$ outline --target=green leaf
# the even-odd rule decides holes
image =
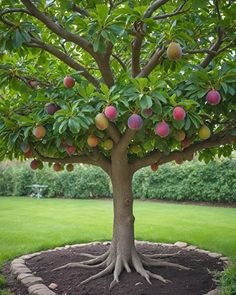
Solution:
[[[172,106],[176,106],[177,104],[176,100],[177,96],[175,92],[174,94],[173,94],[169,97],[168,98],[169,101]]]
[[[61,121],[63,122],[61,123],[59,128],[58,131],[60,134],[64,133],[67,128],[68,124],[68,121],[67,120],[63,120],[65,121]]]
[[[99,48],[100,39],[100,35],[98,35],[93,44],[93,48],[95,52],[97,52]]]
[[[189,117],[188,114],[186,116],[184,129],[187,131],[188,131],[191,125],[191,122]]]
[[[152,99],[151,97],[147,95],[143,95],[141,99],[140,104],[142,110],[147,109],[152,107]]]
[[[155,102],[152,106],[153,111],[158,115],[161,115],[162,113],[162,105],[159,100],[155,100]]]
[[[17,28],[15,32],[14,31],[13,40],[13,48],[17,48],[15,49],[19,48],[22,44],[24,40],[22,37],[22,36],[19,30]]]
[[[96,10],[98,19],[101,23],[105,23],[104,22],[108,15],[108,6],[105,4],[98,4],[96,6]]]
[[[185,120],[179,121],[173,120],[173,125],[176,129],[180,130],[181,129],[185,126]]]
[[[226,83],[224,82],[222,82],[220,83],[225,93],[226,95],[227,93],[228,88]]]
[[[165,104],[167,103],[167,100],[163,94],[159,92],[156,91],[152,94],[159,99],[159,100]]]
[[[107,98],[109,95],[109,89],[107,85],[103,83],[101,83],[100,86],[102,92]]]
[[[68,126],[71,132],[73,133],[77,133],[79,132],[81,127],[80,122],[78,118],[70,118],[68,122]]]

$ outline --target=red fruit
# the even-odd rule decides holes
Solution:
[[[169,125],[164,121],[162,122],[161,122],[156,125],[156,129],[155,131],[158,136],[163,137],[163,138],[168,136],[170,131],[169,129]]]
[[[33,133],[36,138],[39,139],[43,138],[46,134],[46,129],[42,126],[36,126],[38,127],[34,128]]]
[[[151,170],[155,172],[156,170],[157,172],[158,167],[157,163],[153,163],[151,166]]]
[[[183,158],[179,156],[176,156],[175,159],[176,164],[182,164],[183,162]]]
[[[55,163],[53,166],[53,170],[56,172],[58,172],[62,170],[62,167],[60,163]]]
[[[118,113],[115,107],[111,105],[109,106],[107,106],[104,111],[105,115],[108,119],[112,121],[112,120],[116,119],[116,118],[118,114]]]
[[[66,170],[69,172],[71,172],[75,169],[74,168],[73,164],[69,164],[66,166]]]
[[[136,115],[138,114],[135,114],[131,115],[128,119],[128,127],[133,130],[137,130],[141,129],[143,125],[143,121],[141,117],[142,116]]]
[[[74,153],[76,149],[76,147],[74,146],[67,146],[66,149],[67,153],[70,155]]]
[[[191,141],[187,138],[186,138],[182,141],[181,142],[182,149],[184,149],[190,146],[191,145]]]
[[[75,83],[75,79],[74,81],[73,77],[69,76],[66,76],[64,79],[64,85],[66,88],[70,88],[74,87]]]
[[[31,169],[35,170],[39,168],[40,164],[40,161],[39,161],[35,159],[32,161],[31,161],[30,165]]]
[[[147,108],[149,109],[144,109],[144,111],[143,111],[147,117],[150,117],[151,116],[153,112],[151,108]]]
[[[180,121],[184,120],[185,116],[186,116],[186,112],[185,111],[182,107],[178,106],[174,108],[173,113],[173,117],[175,120]]]
[[[60,109],[60,108],[57,104],[53,103],[49,103],[45,105],[45,111],[50,115],[52,115]]]
[[[208,103],[208,104],[212,105],[216,105],[220,103],[221,99],[220,93],[219,92],[215,90],[212,90],[208,92],[206,98],[206,99]]]
[[[25,151],[24,156],[27,158],[31,158],[33,156],[33,152],[34,151],[30,150],[26,152]]]

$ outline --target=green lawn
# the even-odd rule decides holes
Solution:
[[[19,255],[66,244],[80,243],[99,240],[107,240],[111,239],[112,218],[112,202],[108,200],[71,200],[49,199],[13,198],[6,198],[0,197],[0,264],[7,260]],[[136,231],[136,239],[153,241],[172,242],[179,240],[194,244],[206,249],[220,252],[232,257],[236,257],[236,208],[223,208],[170,204],[150,202],[135,201]]]

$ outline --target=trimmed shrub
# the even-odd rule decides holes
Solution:
[[[110,180],[106,173],[99,168],[86,165],[77,165],[73,172],[68,173],[66,170],[58,173],[54,172],[51,168],[45,167],[41,170],[33,170],[30,168],[28,163],[15,163],[15,165],[6,165],[0,166],[0,195],[5,196],[24,196],[29,195],[32,190],[29,186],[34,184],[47,185],[47,188],[44,192],[44,196],[49,197],[81,198],[90,198],[107,197],[111,196]]]
[[[236,160],[225,160],[212,162],[207,165],[197,161],[180,165],[169,163],[160,167],[155,173],[149,168],[142,169],[135,173],[133,181],[133,190],[135,198],[148,199],[157,199],[179,201],[234,202],[236,201]],[[106,173],[100,168],[88,165],[75,165],[74,171],[69,173],[65,170],[61,172],[55,173],[51,168],[45,167],[41,170],[31,170],[28,163],[16,163],[0,164],[0,195],[8,196],[15,195],[22,196],[29,195],[31,190],[28,186],[34,184],[48,185],[43,196],[52,197],[75,198],[91,198],[108,197],[112,196],[110,179]]]
[[[166,200],[183,201],[189,200],[193,201],[226,202],[236,202],[236,161],[228,160],[224,161],[214,161],[206,165],[199,162],[187,163],[181,165],[169,164],[161,166],[156,172],[152,172],[150,168],[146,168],[139,171],[134,175],[133,188],[134,196],[137,198],[154,198]]]

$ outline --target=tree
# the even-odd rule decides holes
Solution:
[[[116,284],[123,269],[129,272],[131,266],[149,282],[152,277],[167,282],[164,278],[147,270],[144,266],[168,266],[186,269],[182,266],[161,260],[159,254],[152,257],[144,256],[136,250],[134,242],[134,218],[132,208],[132,176],[140,168],[150,165],[156,170],[157,166],[175,160],[180,163],[196,154],[207,162],[217,156],[229,156],[236,147],[236,98],[235,94],[236,72],[234,59],[236,41],[234,23],[236,4],[232,1],[174,0],[140,1],[58,0],[52,1],[2,0],[0,16],[1,55],[0,148],[0,158],[17,158],[34,157],[32,168],[40,168],[43,162],[54,163],[53,170],[60,171],[63,165],[68,164],[68,171],[73,169],[72,163],[82,163],[100,166],[111,178],[113,188],[114,216],[113,237],[109,252],[81,263],[72,263],[61,267],[93,267],[104,266],[104,270],[87,279],[84,283],[112,272],[114,277],[111,287]]]

